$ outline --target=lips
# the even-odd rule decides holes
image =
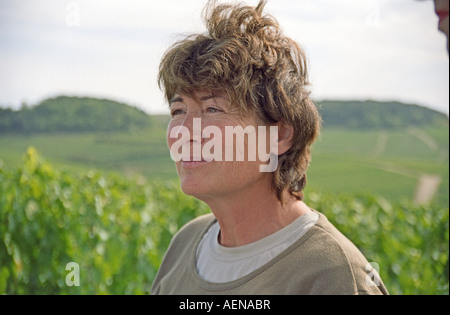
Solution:
[[[198,162],[188,161],[181,161],[181,166],[185,169],[197,168],[208,164],[211,163],[203,160]]]
[[[192,157],[188,160],[184,159],[181,160],[181,166],[186,169],[195,168],[197,168],[208,164],[213,161],[211,160],[213,159],[209,160],[204,158],[198,158]]]
[[[438,15],[439,19],[439,23],[446,19],[449,15],[449,11],[447,10],[437,10],[436,13]]]
[[[198,162],[196,163],[205,162],[211,162],[211,160],[209,160],[202,158],[198,158],[192,157],[188,160],[184,159],[181,160],[181,162]]]

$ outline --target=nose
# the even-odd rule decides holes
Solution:
[[[197,142],[201,143],[202,141],[202,135],[201,118],[193,113],[188,112],[185,116],[184,120],[183,121],[182,126],[186,127],[189,132],[190,136],[189,140],[192,142]]]
[[[188,161],[194,159],[201,159],[202,141],[202,135],[201,118],[196,117],[188,112],[183,119],[183,120],[178,123],[170,123],[168,130],[168,143],[172,159],[176,162],[183,160]]]
[[[202,129],[201,118],[191,113],[186,113],[182,120],[177,122],[173,122],[169,123],[168,131],[167,135],[167,139],[169,146],[176,142],[181,142],[184,144],[190,143],[191,144],[201,144],[203,140],[202,137]]]

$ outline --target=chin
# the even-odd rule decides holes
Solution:
[[[192,180],[184,179],[180,179],[181,188],[183,192],[187,195],[195,197],[202,194],[206,192],[204,183],[199,183]]]

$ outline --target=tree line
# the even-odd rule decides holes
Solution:
[[[151,119],[146,113],[136,108],[120,103],[114,101],[101,99],[61,96],[54,98],[46,99],[36,106],[30,107],[24,107],[20,110],[16,111],[9,109],[0,109],[0,133],[4,133],[8,132],[15,133],[65,132],[120,131],[143,128],[151,125]]]
[[[324,127],[343,127],[353,129],[398,129],[403,128],[436,125],[448,125],[449,121],[447,116],[440,112],[416,105],[405,104],[398,102],[357,101],[329,101],[328,100],[315,102],[322,116]]]
[[[0,108],[0,133],[87,132],[99,131],[112,132],[146,128],[153,124],[159,126],[168,121],[168,117],[153,117],[134,107],[110,100],[82,97],[59,96],[47,99],[35,106],[29,107],[25,106],[17,111],[10,109]],[[356,101],[339,101],[325,100],[315,102],[323,119],[324,127],[337,127],[355,129],[397,129],[411,126],[442,125],[448,125],[448,117],[444,114],[424,107],[396,102]]]

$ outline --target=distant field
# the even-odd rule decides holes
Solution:
[[[442,179],[436,197],[439,203],[448,206],[449,174],[449,132],[448,128],[411,129],[396,131],[360,131],[344,129],[325,129],[313,150],[313,159],[308,175],[308,190],[321,192],[345,194],[368,193],[379,195],[391,200],[407,199],[413,200],[419,180],[424,175],[438,175]],[[34,146],[46,158],[57,167],[73,171],[92,169],[121,173],[130,176],[140,175],[152,180],[165,181],[177,178],[174,166],[170,159],[165,140],[165,130],[160,127],[140,131],[112,133],[56,134],[24,135],[0,135],[0,158],[6,167],[14,167],[21,164],[22,157],[29,146]]]
[[[134,132],[104,133],[99,132],[78,134],[43,134],[26,136],[20,135],[10,135],[6,136],[0,135],[0,157],[7,166],[20,165],[21,159],[27,147],[34,146],[43,156],[56,165],[65,169],[76,170],[97,169],[107,171],[124,173],[128,175],[142,175],[149,178],[162,179],[175,179],[176,173],[169,156],[168,150],[165,140],[165,131],[158,129],[150,129]]]
[[[326,192],[347,193],[367,192],[381,195],[391,200],[400,199],[406,199],[413,200],[419,180],[424,175],[436,175],[441,177],[442,181],[436,196],[438,202],[448,205],[449,173],[449,142],[448,129],[411,129],[399,131],[378,131],[354,132],[336,129],[324,131],[313,151],[313,159],[308,175],[308,187],[314,190]]]

